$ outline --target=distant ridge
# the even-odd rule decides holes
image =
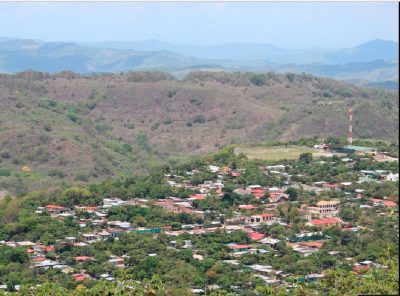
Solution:
[[[19,39],[4,37],[0,39],[0,72],[13,73],[30,69],[52,73],[67,70],[83,73],[98,72],[114,72],[138,70],[159,70],[166,71],[180,78],[192,71],[200,70],[240,72],[249,71],[265,72],[269,71],[301,73],[305,72],[317,75],[350,81],[358,81],[363,84],[393,81],[388,86],[398,81],[398,46],[396,42],[376,39],[355,47],[336,50],[319,49],[301,50],[289,50],[280,48],[268,43],[258,44],[235,43],[219,45],[203,46],[180,45],[157,40],[148,40],[131,42],[119,41],[108,41],[97,43],[54,42],[44,42],[39,40]]]

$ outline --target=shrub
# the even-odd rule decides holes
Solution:
[[[74,178],[75,182],[76,181],[88,182],[89,181],[89,177],[87,173],[81,172],[80,172],[76,174]]]
[[[265,84],[264,77],[264,75],[260,74],[256,74],[254,75],[250,78],[250,82],[254,85],[259,86],[261,86]]]
[[[193,123],[205,123],[206,121],[205,116],[201,114],[197,114],[199,115],[195,115],[192,119]]]
[[[59,169],[53,169],[48,172],[48,176],[63,178],[67,175],[61,170]]]
[[[4,168],[0,168],[0,176],[6,176],[6,177],[11,175],[11,174],[10,170]]]

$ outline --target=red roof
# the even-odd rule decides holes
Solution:
[[[66,207],[54,205],[46,205],[45,208],[50,209],[63,209]]]
[[[310,221],[311,224],[316,225],[322,225],[337,224],[343,222],[339,219],[337,218],[327,218],[323,219],[315,219]]]
[[[238,205],[239,209],[246,209],[247,210],[254,209],[257,207],[253,205],[239,205],[239,207]]]
[[[324,183],[326,184],[323,184],[324,187],[333,188],[340,186],[337,184],[330,184]]]
[[[74,257],[75,260],[79,262],[83,262],[86,261],[94,259],[92,258],[94,257],[84,256],[78,256]]]
[[[249,233],[251,234],[249,235],[251,239],[256,241],[261,239],[265,237],[265,234],[255,232],[251,232],[253,233]]]
[[[50,252],[55,251],[55,247],[53,246],[46,246],[44,249],[45,252]]]
[[[41,256],[42,257],[36,257],[32,259],[32,261],[37,263],[42,262],[46,260],[46,258]]]
[[[235,244],[236,245],[231,245],[230,248],[233,249],[249,249],[252,247],[249,245]]]
[[[302,245],[315,248],[321,248],[323,244],[322,242],[314,242],[310,241],[308,242],[302,242],[301,245]]]
[[[262,213],[264,214],[260,214],[259,216],[264,217],[272,217],[273,215],[274,214],[266,213]]]
[[[262,188],[256,187],[255,188],[251,188],[251,192],[253,193],[258,192],[264,192],[266,191]]]
[[[240,176],[240,173],[238,172],[232,171],[231,174],[232,177],[236,177]]]
[[[351,269],[354,271],[358,273],[359,272],[364,271],[369,269],[369,267],[365,265],[357,265],[359,266],[355,266]]]
[[[27,253],[32,254],[30,253],[34,253],[34,250],[30,248],[28,248],[27,251]]]
[[[203,194],[193,194],[189,195],[190,198],[198,200],[203,200],[205,199],[205,195]]]
[[[85,280],[85,275],[81,274],[75,274],[71,276],[73,277],[75,281],[81,281]]]
[[[382,202],[384,206],[389,207],[395,207],[393,208],[397,207],[397,204],[395,202],[387,200],[386,200]]]

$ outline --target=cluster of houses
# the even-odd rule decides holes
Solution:
[[[358,227],[349,227],[339,216],[342,199],[320,200],[311,205],[303,204],[298,208],[298,212],[305,221],[305,225],[314,231],[302,232],[293,237],[284,240],[265,235],[260,229],[276,224],[291,228],[290,221],[278,216],[275,210],[278,205],[290,203],[289,196],[286,192],[288,186],[306,191],[313,192],[317,195],[325,191],[345,192],[352,183],[348,182],[333,184],[323,181],[306,184],[292,182],[288,173],[288,166],[282,165],[267,166],[261,168],[265,173],[279,176],[285,180],[284,187],[264,187],[257,184],[236,188],[234,192],[241,195],[249,195],[254,197],[259,203],[238,205],[233,216],[223,220],[212,221],[207,227],[202,224],[184,225],[178,230],[172,230],[170,225],[154,228],[137,227],[126,221],[113,221],[108,219],[109,208],[130,205],[144,207],[157,206],[167,213],[178,214],[184,213],[203,220],[206,216],[207,212],[195,207],[198,201],[207,200],[210,195],[223,196],[225,178],[236,178],[245,173],[245,169],[234,169],[210,165],[207,170],[218,175],[215,181],[210,180],[196,186],[191,184],[185,177],[169,175],[165,175],[168,184],[174,187],[192,189],[194,193],[187,198],[171,197],[156,200],[140,199],[123,200],[118,198],[104,198],[102,205],[85,206],[77,205],[71,208],[51,204],[36,208],[36,214],[47,214],[56,219],[62,219],[66,217],[73,217],[79,221],[79,226],[83,229],[90,224],[92,231],[88,232],[81,231],[74,236],[67,236],[60,243],[76,247],[86,246],[100,241],[117,240],[122,233],[132,232],[157,234],[162,232],[172,238],[185,233],[194,235],[221,230],[230,232],[240,230],[248,233],[251,243],[247,244],[239,244],[233,243],[225,245],[234,259],[223,261],[227,264],[239,264],[240,257],[247,253],[258,253],[275,252],[276,244],[283,243],[303,256],[307,256],[319,250],[329,238],[323,235],[321,230],[327,227],[338,226],[351,231],[358,231]],[[92,277],[83,270],[55,259],[48,259],[47,254],[55,252],[54,246],[45,246],[35,242],[3,242],[1,244],[26,247],[32,263],[32,267],[36,270],[55,268],[71,275],[75,281],[81,281]],[[279,270],[275,270],[270,266],[254,264],[246,267],[250,272],[264,280],[266,284],[285,283],[286,274]],[[398,181],[398,174],[384,171],[360,171],[360,178],[365,177],[388,181]],[[372,205],[365,204],[360,206],[371,207],[397,209],[397,203],[390,199],[379,199],[371,198]],[[107,261],[120,269],[125,267],[126,256],[111,256]],[[198,260],[203,260],[203,256],[188,239],[182,247],[195,250],[193,257]],[[361,262],[354,265],[354,272],[374,266],[372,262]],[[76,264],[87,262],[97,258],[82,255],[74,258]],[[361,199],[364,193],[363,189],[356,189],[353,200]],[[114,278],[105,273],[97,277],[112,281]],[[196,174],[195,170],[186,173],[187,177]],[[318,278],[324,275],[306,275],[310,278]],[[83,218],[78,218],[82,212],[89,213]],[[176,247],[175,240],[170,240],[171,247]],[[338,253],[332,252],[331,257]],[[157,254],[148,254],[152,256]]]

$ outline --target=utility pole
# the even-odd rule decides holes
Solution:
[[[348,139],[348,144],[351,145],[352,145],[353,139],[352,132],[353,116],[353,112],[351,108],[349,110],[349,122]]]

